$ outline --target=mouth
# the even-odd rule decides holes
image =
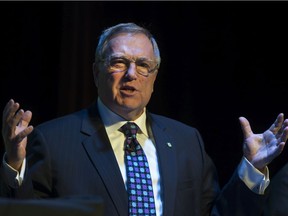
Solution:
[[[135,87],[131,86],[122,86],[120,89],[121,92],[125,94],[129,94],[130,95],[136,92],[137,91]]]

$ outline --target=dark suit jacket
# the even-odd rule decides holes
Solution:
[[[288,164],[287,164],[279,170],[275,176],[271,179],[270,188],[270,195],[265,206],[265,216],[288,216]]]
[[[90,108],[47,122],[36,127],[28,140],[27,153],[28,167],[23,185],[17,191],[2,185],[2,195],[22,198],[31,198],[35,197],[48,198],[78,195],[100,195],[104,201],[104,213],[108,216],[126,216],[128,212],[128,198],[120,171],[103,124],[98,113],[96,103]],[[219,193],[216,170],[213,163],[206,153],[201,137],[196,129],[171,119],[161,116],[147,113],[147,123],[149,134],[155,142],[160,170],[163,207],[163,216],[183,216],[188,215],[197,216],[208,215],[214,203],[213,215],[223,215],[232,216],[241,215],[246,216],[251,215],[255,216],[261,211],[265,196],[256,195],[248,189],[236,175],[232,179],[223,191]],[[171,143],[172,147],[168,147],[167,143]],[[218,198],[215,205],[216,196]]]
[[[84,197],[80,196],[72,197],[49,199],[31,199],[23,200],[4,198],[0,198],[0,215],[7,216],[69,216],[103,216],[103,204],[102,200],[95,196]]]

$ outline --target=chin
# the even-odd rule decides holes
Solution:
[[[145,107],[138,103],[137,104],[135,103],[122,103],[121,105],[120,103],[118,107],[122,110],[126,112],[130,112],[134,111],[141,110]]]
[[[132,111],[140,109],[140,106],[139,105],[131,104],[122,104],[121,106],[122,110],[128,111]]]

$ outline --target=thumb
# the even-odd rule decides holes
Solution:
[[[251,129],[249,121],[244,117],[239,117],[239,120],[243,134],[245,139],[251,136],[253,133]]]

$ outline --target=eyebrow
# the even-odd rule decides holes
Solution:
[[[152,61],[154,61],[152,62],[157,61],[143,56],[142,56],[135,58],[125,55],[121,54],[113,54],[109,56],[111,57],[109,58],[113,57],[111,58],[125,58],[129,60],[130,59],[137,60],[141,60]]]

